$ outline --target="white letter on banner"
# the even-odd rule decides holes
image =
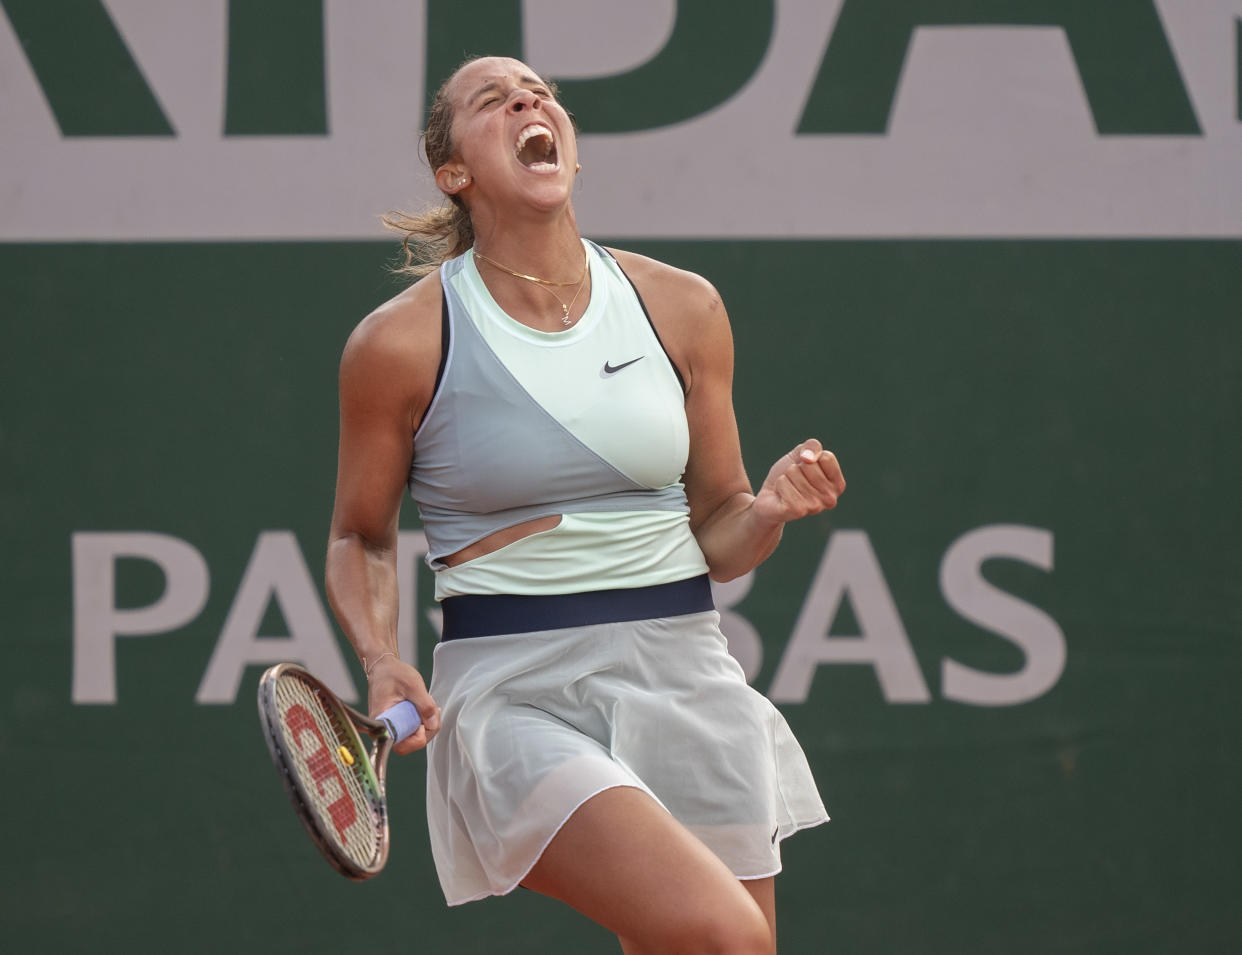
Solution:
[[[871,663],[887,702],[926,703],[931,698],[899,615],[867,535],[861,531],[839,531],[832,534],[768,694],[774,702],[805,702],[817,667],[829,663]],[[835,618],[842,599],[848,593],[862,634],[850,637],[832,636],[827,633]]]
[[[235,701],[246,665],[291,662],[301,664],[344,700],[356,700],[356,689],[294,534],[288,531],[262,531],[243,576],[241,584],[196,695],[197,703],[231,703]],[[258,632],[268,603],[276,598],[291,634],[286,637],[259,636]]]
[[[1016,644],[1026,654],[1026,666],[1012,674],[995,674],[978,671],[946,658],[942,664],[942,696],[963,703],[987,706],[1015,705],[1041,697],[1057,683],[1066,663],[1066,644],[1063,632],[1049,615],[988,583],[981,574],[981,563],[990,558],[1017,559],[1049,572],[1053,567],[1053,534],[1049,530],[1015,525],[992,525],[976,529],[957,539],[947,550],[940,568],[940,586],[947,603],[962,617]]]
[[[201,554],[189,543],[168,535],[146,532],[125,532],[117,533],[79,532],[71,535],[73,587],[73,668],[71,698],[74,703],[116,703],[115,636],[164,633],[186,624],[199,614],[208,598],[209,570]],[[122,609],[115,607],[115,563],[120,558],[144,559],[158,565],[165,578],[165,590],[157,601],[145,607]]]

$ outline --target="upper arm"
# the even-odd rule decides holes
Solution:
[[[727,313],[715,289],[711,288],[707,300],[688,313],[698,328],[690,349],[691,384],[686,396],[686,413],[689,427],[690,447],[684,481],[691,510],[691,529],[696,528],[738,493],[750,493],[752,489],[744,468],[732,396],[734,357],[732,335]]]
[[[750,493],[752,489],[744,469],[732,397],[734,350],[728,315],[717,290],[703,277],[630,253],[614,252],[619,261],[638,287],[662,342],[687,383],[685,407],[689,430],[689,455],[684,476],[692,530],[698,527],[718,508],[739,493]]]
[[[439,283],[425,280],[363,320],[350,336],[343,353],[339,373],[340,429],[336,491],[331,530],[331,539],[356,535],[380,547],[394,547],[401,499],[412,459],[414,430],[430,399],[440,358],[440,320]]]

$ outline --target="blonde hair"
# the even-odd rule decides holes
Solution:
[[[445,200],[438,206],[416,213],[393,210],[382,216],[381,220],[385,226],[403,235],[404,261],[393,268],[395,274],[412,278],[420,278],[436,270],[441,263],[464,253],[474,245],[475,234],[469,212],[463,200],[457,195],[445,195]],[[442,84],[436,92],[422,136],[424,152],[433,173],[453,158],[455,146],[452,140],[453,106],[447,92],[452,81],[463,68],[485,57],[476,56],[464,60]],[[548,81],[546,85],[554,99],[557,94],[557,86]]]

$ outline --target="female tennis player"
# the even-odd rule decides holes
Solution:
[[[618,935],[624,952],[774,952],[774,887],[782,838],[827,819],[803,753],[777,709],[747,685],[718,628],[708,581],[739,577],[772,553],[787,522],[835,506],[846,485],[836,458],[814,439],[801,441],[773,465],[755,494],[744,471],[731,397],[732,340],[718,292],[703,278],[635,254],[601,248],[579,236],[571,198],[578,165],[574,124],[550,85],[520,61],[491,57],[467,61],[442,86],[429,117],[424,146],[446,207],[421,216],[394,216],[415,254],[406,267],[425,276],[362,321],[348,340],[341,363],[339,472],[327,563],[328,595],[368,674],[371,714],[408,697],[425,724],[398,752],[428,747],[428,816],[435,863],[449,905],[506,893],[520,885],[562,900]],[[423,519],[445,623],[429,691],[417,670],[396,655],[396,545],[400,500],[407,485]]]

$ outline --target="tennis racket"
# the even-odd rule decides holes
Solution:
[[[389,846],[389,830],[385,788],[386,763],[393,745],[415,732],[422,721],[412,702],[403,701],[372,720],[340,701],[326,686],[301,667],[287,663],[270,667],[261,678],[258,694],[259,715],[268,749],[291,801],[312,840],[330,864],[348,878],[361,882],[379,873],[386,863]],[[358,731],[362,730],[376,741],[369,754]]]

